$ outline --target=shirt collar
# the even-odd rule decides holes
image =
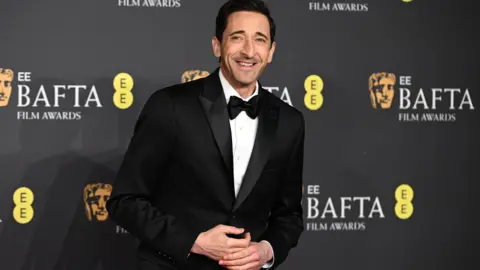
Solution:
[[[247,101],[249,100],[256,95],[258,95],[258,90],[259,86],[258,81],[256,81],[256,85],[254,93],[250,96],[246,98],[242,98],[238,93],[231,85],[224,76],[221,69],[220,68],[219,73],[220,80],[223,90],[226,100],[227,105],[231,96],[235,96],[242,99],[242,100]]]

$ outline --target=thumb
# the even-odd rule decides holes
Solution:
[[[234,226],[232,226],[225,225],[220,227],[221,231],[227,234],[239,234],[243,233],[244,229],[242,228],[232,227]]]
[[[247,232],[244,239],[246,239],[249,243],[251,241],[251,237],[250,232]]]

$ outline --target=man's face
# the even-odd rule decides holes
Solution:
[[[92,213],[92,215],[96,217],[98,221],[103,221],[107,219],[108,217],[108,213],[106,209],[106,201],[110,198],[110,194],[109,190],[100,188],[96,190],[96,192],[89,197],[89,202],[91,207]]]
[[[13,72],[12,72],[8,70],[7,71],[6,73],[0,72],[0,107],[7,106],[11,93],[12,84],[13,76]]]
[[[229,17],[227,25],[221,42],[214,36],[212,43],[215,56],[221,58],[220,64],[225,76],[233,86],[247,86],[255,83],[258,78],[267,65],[271,63],[275,47],[275,42],[271,46],[270,31],[270,25],[267,17],[260,13],[254,12],[241,11],[232,13]]]

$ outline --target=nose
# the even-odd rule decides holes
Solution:
[[[242,52],[245,56],[249,58],[253,58],[255,54],[255,49],[253,43],[254,42],[250,39],[245,39],[245,41],[243,45]]]

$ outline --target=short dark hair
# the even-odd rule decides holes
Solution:
[[[270,25],[270,32],[271,46],[275,39],[275,24],[273,19],[270,15],[270,12],[266,4],[263,0],[230,0],[220,7],[218,14],[216,18],[216,38],[221,42],[223,37],[223,33],[226,28],[228,22],[228,18],[232,13],[240,11],[249,11],[261,13],[267,17]]]

